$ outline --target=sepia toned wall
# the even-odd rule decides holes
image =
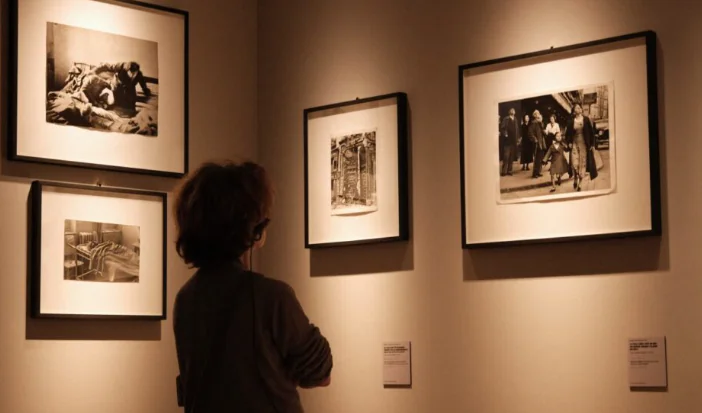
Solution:
[[[218,156],[259,158],[272,173],[277,189],[277,204],[259,269],[269,276],[290,282],[310,316],[331,341],[336,364],[330,388],[301,391],[308,413],[405,412],[556,413],[693,412],[702,401],[696,385],[702,367],[699,299],[702,281],[696,274],[702,262],[695,248],[702,241],[696,161],[702,147],[694,120],[699,107],[696,90],[702,87],[701,57],[695,42],[702,33],[697,17],[702,5],[684,0],[558,2],[543,0],[527,3],[508,0],[455,2],[374,0],[340,2],[263,0],[162,0],[158,3],[191,11],[190,165]],[[650,28],[659,32],[661,143],[664,236],[659,239],[610,241],[467,252],[460,249],[460,216],[457,67],[461,64],[633,32]],[[175,180],[8,162],[6,156],[7,81],[1,82],[0,245],[0,412],[177,412],[173,380],[177,372],[170,314],[174,295],[191,273],[173,252],[173,223],[169,216],[168,299],[169,320],[162,323],[39,321],[26,318],[27,196],[31,179],[49,179],[168,191],[175,189]],[[398,91],[408,92],[411,111],[411,238],[410,243],[311,252],[304,249],[302,111],[306,107]],[[652,335],[668,336],[670,390],[666,393],[630,392],[627,386],[627,338]],[[387,340],[412,340],[414,389],[382,389],[381,343]],[[2,60],[0,79],[7,79],[8,0],[1,0]]]
[[[174,252],[174,227],[170,215],[168,221],[168,304],[168,320],[161,322],[39,321],[26,317],[27,249],[27,201],[31,180],[42,179],[92,184],[99,181],[104,185],[169,192],[169,210],[173,201],[172,193],[179,181],[170,179],[11,162],[6,161],[8,90],[8,0],[1,0],[2,64],[0,68],[1,89],[0,114],[1,135],[0,184],[0,384],[0,412],[35,413],[54,412],[58,413],[181,412],[176,404],[175,381],[177,366],[172,329],[171,311],[175,294],[191,273]],[[190,11],[190,115],[189,148],[191,168],[210,158],[227,157],[257,158],[257,105],[257,51],[256,0],[159,0],[160,4]]]
[[[702,4],[685,0],[560,1],[447,1],[363,0],[346,2],[259,0],[258,57],[260,158],[277,182],[277,202],[260,268],[266,275],[290,282],[309,315],[330,340],[336,363],[330,388],[302,391],[308,413],[461,412],[498,413],[659,413],[696,411],[702,403],[698,386],[702,360],[698,350],[702,344],[701,276],[702,258],[698,251],[702,235],[699,155],[702,151],[697,120],[702,84],[702,55],[696,41],[702,34],[698,17]],[[660,130],[664,235],[659,239],[622,240],[500,249],[468,252],[461,249],[459,159],[458,65],[630,33],[649,29],[659,34]],[[411,242],[404,244],[356,247],[311,252],[304,249],[303,108],[400,91],[408,92],[411,111]],[[631,392],[627,384],[627,338],[667,335],[669,392]],[[382,389],[382,342],[388,340],[411,340],[413,352],[413,389]]]

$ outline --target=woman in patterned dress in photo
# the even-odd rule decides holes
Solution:
[[[574,182],[573,186],[576,191],[581,191],[581,186],[586,172],[589,172],[588,163],[588,153],[594,149],[595,138],[593,125],[589,117],[583,115],[583,110],[581,104],[576,103],[573,108],[573,115],[569,120],[566,129],[566,142],[570,151],[570,163],[573,173]]]

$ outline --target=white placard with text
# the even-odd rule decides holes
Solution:
[[[411,386],[411,343],[408,341],[402,341],[400,342],[385,342],[383,346],[383,380],[384,386]]]
[[[629,351],[628,355],[629,367],[629,383],[630,387],[667,387],[666,337],[654,337],[652,338],[637,338],[629,340]]]

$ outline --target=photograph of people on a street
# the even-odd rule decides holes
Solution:
[[[499,152],[499,192],[498,203],[507,203],[541,201],[609,194],[614,189],[614,111],[612,95],[612,84],[599,84],[571,90],[518,99],[498,103],[498,126],[496,135]]]
[[[156,42],[56,23],[47,22],[47,85],[46,118],[49,123],[86,128],[96,131],[158,136],[158,46]]]
[[[376,130],[371,130],[362,132],[332,137],[331,142],[331,205],[332,215],[345,215],[374,212],[378,210],[377,199],[377,190],[376,173],[377,169],[376,154]]]

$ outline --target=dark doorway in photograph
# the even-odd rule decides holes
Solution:
[[[99,131],[158,136],[158,99],[159,93],[158,44],[154,42],[77,27],[47,22],[47,89],[46,116],[47,122]]]
[[[613,190],[615,157],[613,147],[614,133],[610,134],[610,127],[614,122],[614,115],[611,83],[591,86],[554,93],[518,99],[499,103],[497,142],[499,155],[499,203],[509,203],[548,200],[608,194]]]
[[[109,282],[140,282],[140,228],[136,226],[74,220],[66,220],[64,231],[64,251],[63,272],[65,280],[76,281]]]
[[[376,131],[367,131],[365,132],[334,137],[331,140],[331,203],[332,215],[346,215],[372,212],[377,211],[377,182],[376,173],[377,169],[376,152]]]

